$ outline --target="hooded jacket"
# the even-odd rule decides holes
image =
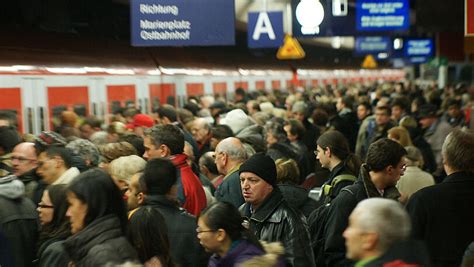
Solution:
[[[111,215],[107,215],[92,222],[79,232],[68,238],[64,243],[64,247],[70,258],[76,267],[87,266],[103,266],[107,264],[120,264],[129,261],[137,260],[137,256],[135,250],[128,241],[122,232],[121,226],[118,217]]]
[[[15,176],[11,175],[4,177],[0,177],[0,227],[10,244],[14,266],[30,266],[35,257],[35,252],[38,227],[38,217],[34,203],[30,200],[24,197],[24,184]]]
[[[325,238],[324,251],[325,261],[327,266],[352,266],[353,262],[345,258],[346,250],[345,245],[345,241],[342,235],[348,224],[348,220],[351,213],[359,202],[365,199],[375,197],[380,197],[398,200],[400,194],[394,185],[386,188],[385,189],[382,196],[371,180],[367,165],[363,164],[361,167],[358,179],[355,183],[342,189],[335,199],[331,202],[331,206],[329,210],[328,218],[325,231]]]

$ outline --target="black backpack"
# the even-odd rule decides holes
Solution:
[[[324,185],[322,192],[327,196],[324,204],[315,210],[311,213],[308,219],[309,229],[311,239],[311,243],[315,259],[316,266],[320,267],[322,266],[326,266],[324,254],[325,234],[325,227],[327,223],[331,202],[329,196],[332,190],[339,182],[344,181],[351,181],[355,182],[357,178],[353,175],[347,174],[343,174],[335,177],[330,185]],[[348,192],[352,193],[351,191]]]

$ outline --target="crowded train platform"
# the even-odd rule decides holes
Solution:
[[[32,1],[6,1],[0,11],[0,223],[0,267],[133,266],[160,267],[268,267],[272,266],[321,267],[353,266],[358,267],[474,267],[474,1],[412,0],[190,0]]]

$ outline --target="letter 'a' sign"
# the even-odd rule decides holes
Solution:
[[[201,46],[224,45],[235,45],[235,13],[234,0],[131,0],[131,42],[132,46]]]
[[[248,48],[273,48],[280,47],[283,43],[284,36],[283,27],[283,12],[248,12]]]

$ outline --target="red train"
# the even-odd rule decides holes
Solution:
[[[330,84],[337,85],[343,85],[355,82],[369,82],[377,80],[399,80],[405,78],[405,72],[401,70],[336,70],[332,71],[316,70],[298,70],[296,76],[291,70],[252,70],[248,69],[228,70],[162,68],[158,69],[115,69],[83,67],[79,68],[53,68],[19,65],[21,66],[0,66],[0,110],[11,110],[17,114],[20,132],[37,134],[41,131],[52,129],[52,118],[64,110],[73,110],[81,116],[94,115],[106,120],[117,108],[132,104],[138,105],[145,114],[160,104],[167,103],[182,106],[187,96],[213,95],[220,95],[226,97],[232,97],[234,90],[239,87],[249,90],[260,90],[285,89],[295,85],[299,86],[308,87]]]

